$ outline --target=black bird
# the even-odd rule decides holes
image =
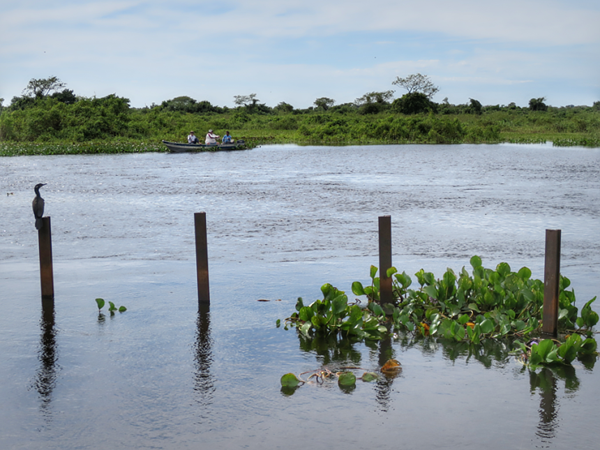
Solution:
[[[36,229],[40,230],[43,226],[43,221],[42,219],[44,211],[44,200],[41,196],[39,190],[42,186],[46,185],[43,183],[39,183],[33,188],[37,196],[33,199],[32,206],[34,215],[36,219],[35,224]]]

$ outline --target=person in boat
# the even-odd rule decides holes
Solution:
[[[199,144],[200,142],[196,135],[194,131],[191,131],[187,138],[189,144]]]
[[[220,136],[216,134],[214,134],[212,129],[210,129],[206,136],[205,141],[206,144],[209,145],[215,145],[217,144],[217,140]]]
[[[222,141],[223,144],[231,144],[233,141],[232,136],[231,136],[229,131],[226,131],[226,134],[223,136]]]

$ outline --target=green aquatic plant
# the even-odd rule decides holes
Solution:
[[[108,310],[111,315],[115,315],[115,311],[122,313],[128,310],[125,306],[120,306],[118,309],[113,302],[110,301],[108,302],[109,306]],[[104,299],[100,298],[96,298],[95,300],[100,314],[102,309],[105,305],[106,303]]]
[[[400,273],[393,267],[387,271],[387,276],[392,278],[392,303],[382,303],[380,299],[381,284],[375,265],[370,268],[371,283],[365,287],[359,280],[352,283],[352,292],[367,299],[366,306],[359,299],[350,303],[345,293],[327,283],[321,288],[324,298],[306,306],[300,297],[296,304],[296,311],[285,320],[285,328],[296,327],[301,335],[308,337],[331,335],[376,340],[398,333],[428,336],[477,345],[485,340],[509,337],[523,339],[541,333],[544,292],[544,282],[531,277],[531,269],[524,267],[514,273],[505,261],[497,265],[495,270],[483,267],[481,257],[475,256],[470,259],[472,274],[463,267],[457,274],[450,268],[437,280],[433,274],[422,269],[415,273],[418,288],[411,288],[414,280],[404,272]],[[599,315],[590,308],[596,296],[584,305],[579,316],[574,291],[568,289],[571,283],[568,278],[561,276],[559,284],[559,328],[562,334],[585,335],[585,345],[577,346],[574,336],[557,356],[570,364],[572,351],[581,356],[595,344],[592,327],[598,323]],[[547,361],[547,356],[544,352],[542,360]],[[566,358],[560,357],[564,351]]]
[[[322,385],[336,379],[339,387],[345,391],[351,390],[356,387],[357,379],[367,383],[378,381],[381,376],[375,372],[370,372],[363,368],[355,366],[348,366],[335,369],[324,367],[309,371],[296,375],[293,373],[287,373],[281,377],[280,382],[284,393],[290,395],[294,393],[297,388],[305,384]],[[399,375],[401,371],[400,363],[390,358],[379,371],[388,379],[392,379]],[[305,380],[301,377],[308,375]]]
[[[285,322],[285,328],[296,327],[301,334],[308,336],[316,333],[321,335],[339,333],[343,336],[352,336],[369,339],[380,339],[388,334],[388,329],[382,322],[385,316],[383,310],[376,304],[371,305],[367,308],[362,308],[357,304],[349,304],[347,295],[330,284],[325,284],[321,288],[324,298],[305,306],[302,298],[298,298],[296,305],[296,310]],[[276,324],[280,327],[280,319]]]
[[[518,348],[517,353],[518,359],[532,370],[536,370],[539,366],[569,365],[578,357],[583,357],[596,354],[597,348],[597,342],[592,336],[584,339],[578,334],[573,334],[566,337],[565,341],[561,342],[553,339],[535,339],[526,344],[517,340],[514,344]]]
[[[502,261],[495,270],[484,268],[480,257],[474,256],[469,260],[473,269],[471,275],[464,268],[457,274],[450,268],[437,280],[433,274],[422,269],[415,274],[420,288],[411,290],[412,280],[405,272],[400,274],[394,267],[389,269],[387,275],[392,278],[393,303],[380,305],[391,319],[396,330],[419,333],[478,344],[482,339],[509,336],[523,337],[541,331],[541,324],[544,293],[544,282],[531,278],[531,270],[524,266],[517,272],[511,271],[510,265]],[[571,281],[561,275],[559,287],[559,329],[585,334],[598,322],[598,315],[589,307],[595,298],[586,303],[579,318],[573,290],[567,290]],[[364,288],[361,282],[353,282],[352,289],[354,294],[367,297],[369,303],[380,304],[380,284],[376,269],[373,265],[370,272],[371,285]]]

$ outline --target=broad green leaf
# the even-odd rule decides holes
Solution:
[[[595,311],[591,311],[586,318],[585,321],[586,326],[590,328],[597,324],[599,320],[599,316],[598,315]]]
[[[386,314],[380,305],[374,302],[371,302],[368,307],[376,316],[382,316]]]
[[[309,321],[305,323],[299,328],[300,332],[306,336],[309,336],[309,332],[312,327],[312,323]]]
[[[496,272],[503,278],[505,278],[511,271],[510,266],[507,262],[502,262],[497,265]]]
[[[474,269],[478,268],[482,266],[482,261],[480,257],[478,256],[474,256],[470,259],[470,263],[471,265]]]
[[[352,283],[352,292],[356,295],[363,296],[361,295],[366,295],[362,284],[358,281],[356,281]]]
[[[469,323],[470,316],[466,314],[464,314],[457,319],[458,321],[461,325],[465,325],[468,321]]]
[[[480,312],[479,308],[478,308],[477,304],[473,303],[469,303],[468,306],[468,308],[474,311],[479,312]]]
[[[339,317],[345,310],[346,312],[347,304],[347,300],[348,300],[346,295],[341,295],[332,300],[332,311],[334,315],[334,317]]]
[[[310,321],[312,317],[314,314],[313,309],[309,307],[302,307],[299,312],[298,316],[300,320],[304,322],[309,321]]]
[[[291,373],[289,373],[282,376],[280,382],[281,380],[281,385],[285,387],[296,387],[304,383],[304,382],[298,379],[295,374]]]
[[[347,322],[350,324],[355,324],[362,320],[362,309],[357,305],[353,305],[350,310],[350,316]]]
[[[437,299],[438,297],[438,292],[434,285],[427,285],[429,286],[425,286],[423,290],[428,296],[434,299]]]
[[[583,354],[592,354],[596,352],[597,347],[597,343],[595,339],[591,338],[586,338],[582,343],[580,348],[580,352]]]
[[[404,288],[408,288],[412,283],[411,277],[407,275],[405,271],[401,274],[396,274],[395,276],[397,280],[402,286]]]
[[[370,270],[370,278],[374,279],[376,275],[378,270],[376,266],[371,265]]]
[[[392,266],[386,272],[387,277],[390,278],[395,274],[397,273],[397,269],[396,268]]]
[[[531,366],[536,366],[543,362],[543,358],[541,356],[538,351],[538,345],[534,344],[531,349],[530,352],[529,358],[529,362]]]
[[[488,334],[494,331],[495,326],[492,320],[488,319],[484,319],[479,325],[482,333],[484,334]]]
[[[435,278],[433,273],[429,272],[425,272],[423,275],[423,276],[425,280],[426,284],[431,285],[435,285]]]
[[[375,381],[379,379],[378,375],[372,372],[365,372],[362,376],[362,381],[365,382],[370,382]]]
[[[550,339],[544,339],[538,344],[534,344],[532,348],[533,350],[533,347],[537,347],[537,352],[540,356],[542,361],[546,360],[548,356],[555,346],[552,340]]]
[[[124,306],[120,306],[118,310],[120,311],[118,312],[122,312],[120,313],[127,311],[127,308]]]
[[[103,308],[105,304],[105,303],[104,299],[100,298],[96,298],[95,300],[97,304],[99,310]]]
[[[295,307],[296,311],[300,311],[304,306],[303,301],[304,300],[300,297],[299,296]]]
[[[338,379],[338,384],[341,386],[352,386],[356,384],[356,376],[351,372],[343,372],[339,374]]]
[[[524,281],[526,281],[530,279],[531,277],[531,270],[527,267],[521,267],[517,273],[518,276]]]

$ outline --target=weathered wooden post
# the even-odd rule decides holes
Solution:
[[[388,303],[392,303],[392,279],[387,276],[388,269],[392,267],[392,252],[391,229],[391,216],[388,215],[379,217],[379,253],[380,287],[380,300],[382,304]]]
[[[43,224],[38,231],[39,258],[40,264],[40,271],[41,289],[42,301],[49,301],[53,302],[54,297],[53,274],[52,248],[51,235],[51,221],[50,217],[42,217]]]
[[[199,305],[210,305],[209,277],[208,264],[207,239],[206,212],[194,213],[195,227],[196,259],[198,292],[198,299]]]
[[[544,287],[543,321],[542,332],[549,335],[556,336],[558,327],[559,299],[560,265],[561,230],[546,230],[545,258]]]

